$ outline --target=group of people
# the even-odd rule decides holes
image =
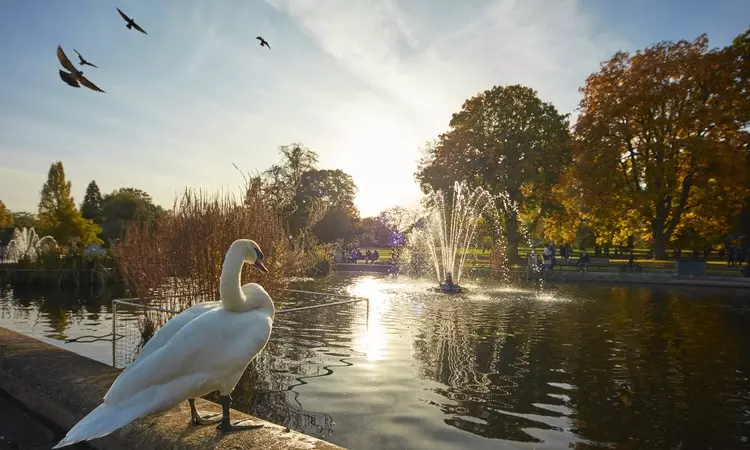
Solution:
[[[366,265],[367,263],[374,264],[379,258],[379,253],[377,249],[373,251],[369,250],[369,249],[363,254],[359,248],[355,248],[349,251],[349,255],[348,262],[352,263],[356,263],[360,260],[364,260]]]

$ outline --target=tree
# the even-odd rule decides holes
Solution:
[[[481,186],[496,196],[495,205],[502,218],[508,246],[508,257],[516,260],[522,220],[528,230],[535,230],[552,205],[551,187],[558,183],[561,174],[571,162],[571,140],[567,115],[561,115],[552,104],[541,101],[533,89],[517,85],[503,87],[497,86],[467,100],[460,111],[452,116],[449,131],[441,135],[437,141],[427,146],[427,155],[421,162],[416,176],[423,190],[448,190],[455,181],[466,181],[471,186]]]
[[[711,222],[711,227],[701,226],[711,233],[729,230],[731,219],[738,213],[747,192],[746,133],[737,115],[736,62],[728,52],[708,49],[708,39],[703,35],[693,41],[661,42],[631,56],[625,52],[619,52],[601,66],[601,70],[588,78],[583,88],[574,147],[574,175],[569,179],[572,190],[578,193],[585,217],[600,236],[601,232],[631,235],[643,229],[650,234],[657,258],[665,258],[668,243],[685,220]]]
[[[356,222],[359,218],[354,203],[357,188],[351,176],[339,169],[334,170],[324,169],[322,170],[308,170],[302,174],[293,200],[295,211],[291,218],[291,227],[293,234],[299,232],[305,224],[310,223],[310,215],[321,203],[325,208],[325,212],[320,219],[314,223],[312,229],[315,235],[323,242],[332,242],[341,238],[351,238],[354,234]]]
[[[13,226],[14,218],[11,212],[7,208],[5,204],[0,199],[0,228],[5,228]]]
[[[118,189],[104,196],[101,202],[101,209],[104,220],[103,224],[104,236],[108,238],[121,238],[128,224],[137,219],[150,222],[154,221],[163,211],[159,206],[154,205],[150,195],[146,191],[130,187]]]
[[[39,224],[37,218],[34,214],[26,212],[21,211],[17,211],[12,213],[14,227],[21,228],[38,228]]]
[[[45,232],[51,235],[60,243],[67,243],[71,237],[78,237],[84,245],[94,242],[101,242],[96,236],[102,229],[91,221],[83,218],[75,205],[74,200],[70,193],[72,184],[66,180],[63,163],[59,161],[52,164],[49,170],[47,180],[43,186],[41,193],[38,218],[40,228]]]
[[[300,143],[293,143],[288,145],[283,145],[278,149],[281,156],[281,162],[274,165],[263,173],[263,190],[267,197],[271,199],[276,206],[287,215],[295,211],[294,198],[304,173],[317,168],[318,154]]]
[[[96,223],[101,224],[102,220],[102,196],[96,182],[92,180],[87,187],[85,195],[81,207],[81,213],[83,218],[92,220]]]
[[[733,41],[731,45],[724,49],[728,56],[734,60],[735,78],[735,87],[737,90],[737,109],[736,113],[737,117],[746,127],[750,125],[750,27],[745,32],[737,36]]]

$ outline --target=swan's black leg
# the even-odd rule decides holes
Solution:
[[[232,399],[229,395],[225,396],[221,395],[220,400],[222,407],[223,413],[221,421],[217,428],[224,432],[258,429],[263,427],[263,424],[247,425],[240,425],[241,422],[233,425],[230,420],[230,407]]]
[[[217,413],[210,414],[202,416],[199,414],[195,406],[195,400],[191,398],[192,399],[188,399],[191,411],[191,423],[194,425],[208,425],[216,423],[221,421],[221,414]]]

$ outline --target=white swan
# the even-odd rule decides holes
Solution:
[[[250,283],[241,287],[241,271],[244,263],[252,264],[264,272],[268,272],[262,261],[264,256],[256,242],[241,238],[233,243],[226,255],[222,269],[220,288],[221,301],[195,305],[166,323],[144,348],[142,353],[115,381],[105,396],[103,403],[76,424],[54,448],[60,448],[74,443],[104,436],[139,418],[167,410],[188,399],[191,407],[191,422],[195,424],[219,423],[218,429],[229,431],[259,428],[263,425],[237,425],[230,422],[231,393],[250,362],[265,346],[270,336],[275,312],[273,301],[261,285]],[[207,394],[219,390],[222,407],[221,417],[200,417],[196,411],[193,399]]]

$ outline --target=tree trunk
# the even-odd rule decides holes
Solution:
[[[659,223],[655,220],[652,224],[652,230],[653,246],[655,259],[663,260],[667,258],[667,254],[666,252],[669,239],[665,232],[663,223]]]
[[[518,260],[518,222],[517,215],[512,211],[505,211],[505,235],[507,242],[507,251],[506,256],[509,263],[516,263]]]

